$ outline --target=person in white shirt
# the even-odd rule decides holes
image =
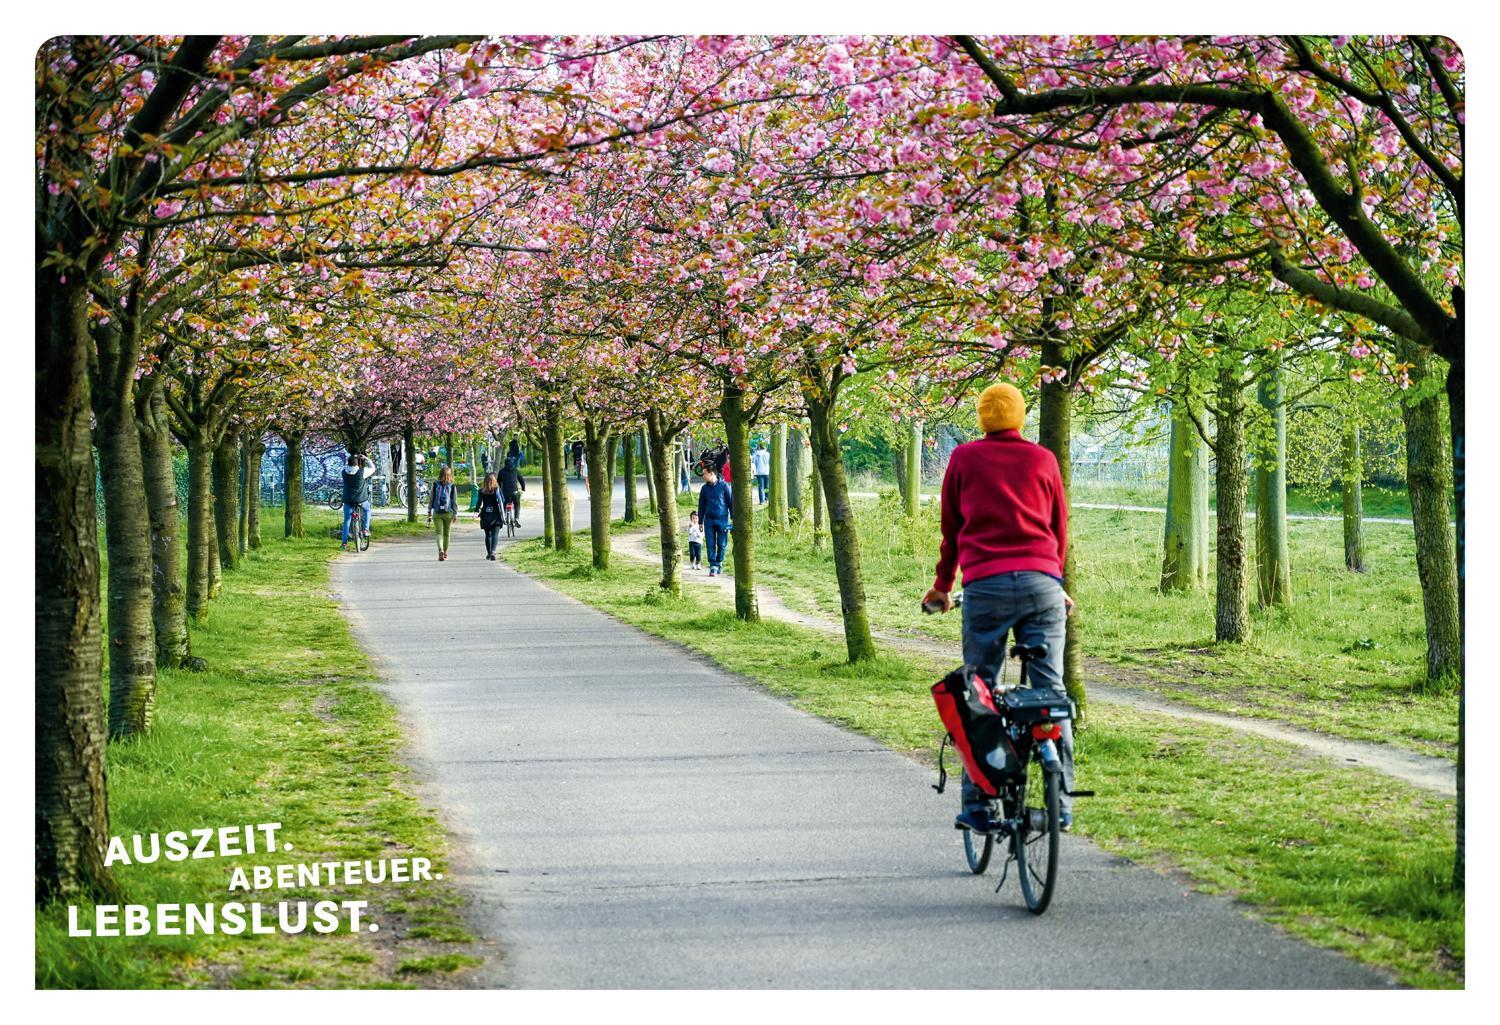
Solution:
[[[759,504],[766,504],[768,496],[770,465],[770,454],[763,440],[752,454],[752,471],[757,489]]]
[[[693,569],[701,569],[702,547],[704,532],[696,511],[690,512],[687,530],[690,566]]]

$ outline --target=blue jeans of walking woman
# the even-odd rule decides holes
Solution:
[[[1048,658],[1028,664],[1028,686],[1064,691],[1062,674],[1066,616],[1062,585],[1053,577],[1041,572],[1024,571],[1000,573],[967,584],[963,588],[963,654],[965,664],[987,670],[998,680],[1005,660],[1008,635],[1014,634],[1015,643],[1030,646],[1046,644]],[[1058,748],[1063,767],[1063,790],[1074,789],[1073,738],[1071,721],[1064,721]],[[987,795],[963,773],[961,798],[964,811],[986,807]],[[1071,819],[1072,799],[1065,793],[1060,796],[1060,807],[1065,819]],[[1012,674],[1008,682],[1015,685],[1019,676]]]
[[[728,521],[710,520],[704,524],[705,538],[707,545],[707,560],[711,571],[721,572],[727,543],[729,526]]]
[[[368,534],[372,508],[371,503],[367,501],[359,505],[344,503],[343,508],[343,520],[341,532],[341,543],[347,543],[349,539],[351,522],[362,512],[362,522],[361,529]]]

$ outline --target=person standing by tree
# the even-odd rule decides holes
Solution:
[[[699,492],[698,505],[698,518],[703,527],[707,543],[707,555],[710,576],[721,575],[730,522],[732,515],[732,493],[729,485],[720,480],[714,468],[705,467],[702,474],[704,483]]]
[[[579,439],[572,442],[572,453],[575,472],[575,476],[579,478],[583,478],[583,462],[585,450],[585,444],[583,440]]]
[[[757,491],[758,504],[764,505],[767,500],[770,476],[770,453],[762,440],[752,454],[752,471]]]
[[[1074,603],[1061,586],[1067,539],[1068,504],[1056,456],[1049,450],[1022,437],[1025,401],[1013,384],[993,384],[978,397],[978,415],[984,438],[958,446],[950,457],[941,490],[941,544],[935,582],[922,601],[950,612],[955,569],[963,571],[963,653],[965,663],[998,679],[1004,662],[1007,635],[1013,631],[1017,644],[1046,647],[1046,657],[1030,663],[1030,685],[1064,692],[1062,673],[1065,621]],[[964,775],[958,827],[989,833],[994,827],[984,793]],[[1073,739],[1070,721],[1063,721],[1060,745],[1066,790],[1073,788]],[[1071,800],[1065,793],[1060,800],[1064,829],[1072,826]]]
[[[452,468],[446,465],[441,468],[437,482],[433,486],[429,501],[428,524],[432,525],[436,519],[435,533],[439,555],[439,561],[447,561],[452,522],[457,512],[456,487]]]

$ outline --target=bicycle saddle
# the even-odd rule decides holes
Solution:
[[[1049,650],[1046,644],[1030,645],[1022,645],[1018,644],[1011,648],[1010,656],[1024,662],[1046,660]]]

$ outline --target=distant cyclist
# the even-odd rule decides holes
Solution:
[[[957,568],[963,575],[963,654],[966,665],[984,669],[998,680],[1005,656],[1007,634],[1013,632],[1018,645],[1046,645],[1047,658],[1031,662],[1028,674],[1033,687],[1064,690],[1062,675],[1065,621],[1074,603],[1062,587],[1069,510],[1057,460],[1051,451],[1022,437],[1020,431],[1025,419],[1025,401],[1016,387],[1005,383],[989,386],[978,399],[978,415],[984,438],[958,446],[950,457],[941,490],[941,546],[934,584],[922,601],[940,605],[944,613],[954,608],[950,594]],[[985,794],[964,775],[958,825],[984,833],[994,830]],[[1062,721],[1061,747],[1064,789],[1073,788],[1073,740],[1070,721]],[[1060,800],[1063,829],[1071,827],[1071,800],[1065,793]]]
[[[511,506],[514,511],[516,525],[519,527],[519,516],[521,505],[521,494],[525,489],[524,477],[519,473],[517,457],[508,457],[504,463],[499,474],[499,481],[504,503]]]
[[[342,471],[343,503],[343,524],[341,532],[341,549],[347,550],[350,533],[351,520],[355,525],[355,529],[367,535],[369,531],[371,508],[369,478],[374,472],[374,467],[364,455],[356,455],[352,452],[347,454],[347,461]]]

